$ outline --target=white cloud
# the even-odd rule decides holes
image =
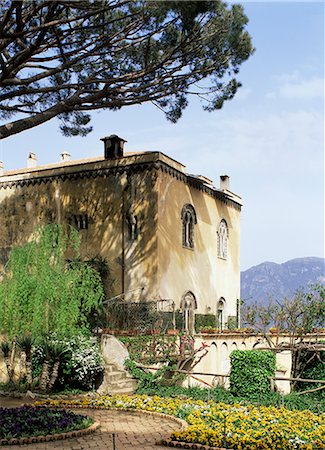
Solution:
[[[232,171],[239,173],[260,174],[264,172],[267,176],[272,170],[276,170],[278,174],[285,176],[293,170],[295,175],[302,174],[306,171],[319,172],[323,151],[323,132],[324,128],[322,115],[316,111],[307,111],[302,110],[293,112],[284,112],[277,114],[266,114],[249,117],[237,116],[211,124],[197,134],[195,141],[202,143],[198,152],[189,143],[187,161],[188,165],[199,167],[202,172],[212,177],[211,171],[217,167],[221,170]]]
[[[322,78],[315,77],[309,80],[305,80],[298,82],[290,83],[286,83],[280,87],[279,93],[282,97],[292,99],[309,99],[320,98],[324,97],[324,79]]]
[[[265,96],[266,99],[270,99],[272,100],[277,98],[277,96],[276,92],[272,91],[268,92],[267,92]]]
[[[324,136],[323,114],[314,110],[299,110],[297,111],[282,111],[277,114],[266,112],[256,112],[249,117],[244,114],[225,114],[223,120],[217,114],[209,116],[200,116],[207,121],[200,120],[196,122],[190,118],[179,123],[178,127],[170,127],[167,123],[158,134],[156,130],[139,133],[137,145],[132,145],[132,150],[160,150],[186,165],[189,172],[201,173],[213,179],[218,185],[218,175],[225,171],[236,178],[239,185],[249,186],[249,177],[263,177],[271,183],[271,175],[273,171],[284,180],[290,180],[294,177],[302,177],[307,173],[318,176],[322,171]]]
[[[301,79],[301,75],[300,71],[296,70],[293,71],[289,73],[283,73],[279,75],[275,75],[274,78],[276,81],[281,83],[286,82],[292,82],[297,81]]]
[[[276,79],[281,84],[274,90],[266,93],[265,97],[272,100],[278,98],[291,99],[304,100],[308,100],[319,99],[324,98],[324,78],[315,76],[309,79],[301,79],[300,73],[296,71],[290,74],[284,74],[281,76],[277,76]]]

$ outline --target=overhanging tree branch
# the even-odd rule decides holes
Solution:
[[[190,86],[202,80],[207,80],[207,89],[195,94],[207,99],[209,110],[220,108],[225,100],[231,100],[240,84],[234,79],[240,66],[253,52],[249,35],[245,30],[247,19],[240,5],[227,6],[219,0],[213,1],[165,1],[109,0],[81,1],[65,0],[26,2],[8,0],[0,4],[0,88],[0,117],[6,120],[9,114],[24,114],[23,118],[0,125],[0,137],[4,138],[39,125],[55,117],[64,121],[63,132],[68,135],[84,134],[92,129],[84,126],[89,120],[85,114],[84,120],[75,120],[76,116],[95,109],[117,109],[137,103],[153,102],[174,122],[179,118],[187,104],[186,96],[191,95]]]

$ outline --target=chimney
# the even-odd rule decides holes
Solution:
[[[67,152],[64,152],[60,154],[60,161],[63,162],[70,161],[70,159],[71,155]]]
[[[227,175],[221,175],[220,178],[220,190],[230,190],[230,177]]]
[[[116,135],[111,135],[101,139],[104,143],[104,153],[105,159],[114,159],[123,157],[123,153],[124,143],[128,141],[126,141]]]
[[[3,176],[4,172],[4,164],[1,160],[0,162],[0,176]]]
[[[36,154],[31,152],[30,152],[27,160],[27,168],[35,168],[37,165],[37,161]]]

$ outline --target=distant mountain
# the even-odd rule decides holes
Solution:
[[[270,296],[275,299],[280,300],[286,296],[292,296],[297,289],[302,287],[306,288],[309,283],[321,282],[325,283],[325,259],[317,257],[306,257],[293,259],[281,264],[270,262],[264,262],[245,271],[241,272],[241,299],[246,300],[248,304],[257,301],[264,304]]]

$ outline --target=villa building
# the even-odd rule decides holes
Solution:
[[[240,268],[239,255],[241,198],[230,191],[228,175],[221,176],[219,188],[214,187],[212,181],[203,176],[188,174],[184,165],[160,152],[144,152],[132,153],[124,152],[124,140],[114,135],[104,138],[104,156],[100,157],[74,161],[64,152],[59,163],[38,167],[35,155],[30,153],[26,169],[6,171],[0,165],[0,273],[3,269],[11,248],[27,241],[38,225],[50,223],[68,224],[78,229],[81,237],[81,256],[85,258],[100,256],[108,261],[116,281],[112,295],[122,295],[126,299],[155,300],[166,306],[172,304],[184,313],[186,328],[192,328],[195,314],[216,314],[216,324],[222,329],[231,320],[239,324]]]

